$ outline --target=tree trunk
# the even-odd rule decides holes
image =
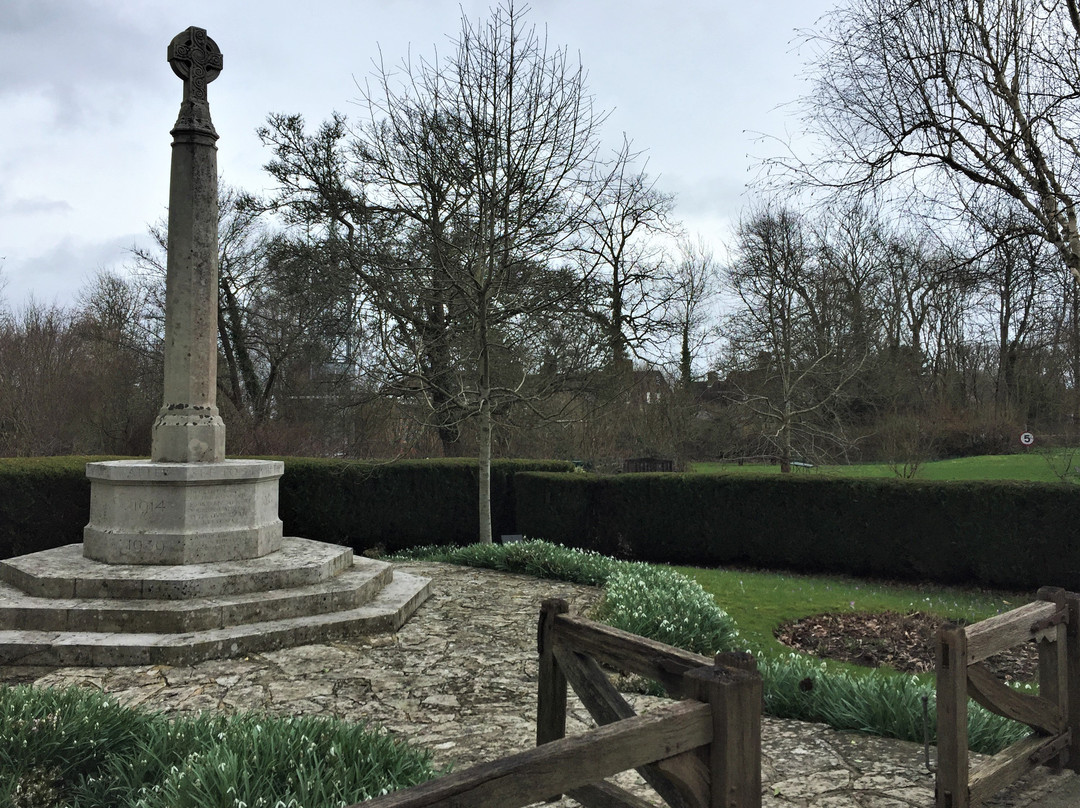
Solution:
[[[1070,275],[1068,286],[1068,294],[1071,306],[1069,351],[1072,376],[1072,417],[1075,425],[1080,419],[1080,281]]]
[[[787,474],[791,473],[792,450],[791,441],[791,407],[790,400],[785,399],[783,419],[780,432],[781,444],[780,470],[782,474]]]
[[[483,544],[489,544],[493,543],[491,511],[491,448],[492,422],[490,402],[485,400],[481,402],[481,409],[479,415],[479,532],[478,541]]]
[[[692,381],[692,356],[690,348],[690,327],[689,323],[683,323],[681,330],[680,363],[680,379],[683,390],[689,391]]]
[[[492,544],[491,495],[492,414],[491,405],[491,374],[487,322],[487,299],[482,295],[482,302],[478,309],[478,328],[480,359],[479,411],[478,415],[479,435],[478,455],[479,459],[479,534],[478,541],[482,544]]]

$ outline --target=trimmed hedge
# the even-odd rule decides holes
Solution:
[[[930,482],[802,476],[780,477],[662,474],[603,476],[569,473],[565,461],[493,461],[492,502],[494,535],[517,533],[617,557],[698,566],[735,565],[1029,590],[1047,584],[1080,591],[1080,489],[1067,484],[987,482]],[[280,487],[280,511],[286,533],[352,546],[358,553],[378,547],[390,552],[420,545],[472,544],[478,534],[476,460],[454,459],[382,463],[283,458],[286,468]],[[81,541],[89,515],[89,483],[85,477],[85,462],[107,458],[67,457],[0,460],[0,558]]]
[[[478,503],[478,468],[476,459],[445,459],[375,463],[332,460],[282,458],[287,466],[280,484],[280,513],[287,535],[301,536],[351,546],[359,551],[378,546],[389,552],[426,544],[467,544],[475,542],[479,534]],[[574,467],[567,461],[493,460],[491,489],[492,527],[494,536],[516,533],[515,476],[524,471],[566,471]]]
[[[1080,489],[1070,485],[1002,482],[929,482],[821,477],[757,477],[687,474],[641,474],[612,476],[533,473],[517,477],[517,526],[528,536],[626,558],[705,567],[734,565],[1020,589],[1052,584],[1080,590]]]
[[[379,546],[391,552],[420,544],[467,544],[475,541],[479,533],[477,460],[466,458],[379,463],[324,459],[272,458],[285,461],[285,472],[279,487],[279,512],[287,534],[352,546],[358,553]],[[82,541],[82,530],[89,520],[90,485],[84,474],[86,462],[116,458],[86,457],[0,459],[0,557],[4,558]],[[520,471],[567,471],[573,467],[568,461],[495,460],[492,464],[492,511],[494,535],[521,532],[515,528],[514,477]]]
[[[81,541],[83,528],[89,520],[90,482],[85,476],[86,462],[116,459],[111,457],[68,456],[40,458],[0,458],[0,558],[6,558]]]

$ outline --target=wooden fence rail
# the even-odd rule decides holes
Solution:
[[[938,759],[936,781],[936,808],[967,808],[982,802],[1038,765],[1067,766],[1080,772],[1080,756],[1073,744],[1080,734],[1080,595],[1048,587],[1039,590],[1038,601],[967,627],[948,625],[939,630],[937,654],[937,686]],[[1003,750],[973,770],[969,768],[967,728],[969,697],[993,713],[1030,725],[1035,733]],[[998,681],[982,663],[988,657],[1033,639],[1039,645],[1039,695],[1023,694]]]
[[[718,655],[716,661],[569,615],[566,601],[550,600],[543,603],[538,630],[539,669],[536,748],[362,803],[363,808],[511,808],[568,794],[590,808],[645,808],[648,804],[604,778],[636,768],[671,808],[760,808],[760,721],[762,697],[761,679],[749,654]],[[685,699],[638,715],[610,682],[600,664],[660,681],[672,696]],[[564,737],[568,685],[573,688],[599,727],[571,738]]]

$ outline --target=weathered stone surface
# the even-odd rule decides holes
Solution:
[[[88,558],[112,564],[135,564],[158,565],[193,564],[262,557],[281,548],[282,524],[278,516],[278,481],[285,467],[281,461],[227,460],[211,463],[168,463],[136,460],[87,463],[87,476],[91,482],[90,522],[84,529],[84,553]]]
[[[356,564],[330,579],[294,588],[272,587],[266,590],[232,595],[225,594],[196,597],[186,600],[164,600],[97,598],[45,598],[29,596],[7,584],[0,584],[0,626],[18,626],[21,630],[91,632],[181,633],[225,628],[235,625],[355,609],[365,604],[393,580],[393,566],[361,558]]]
[[[0,660],[19,665],[118,666],[146,664],[165,665],[191,664],[212,658],[226,658],[319,641],[337,640],[360,634],[396,631],[428,596],[429,579],[402,573],[397,575],[364,603],[354,608],[309,613],[303,600],[292,601],[301,612],[295,616],[280,616],[260,621],[182,632],[151,633],[144,625],[157,625],[164,617],[158,608],[134,614],[122,631],[0,629]],[[133,609],[158,606],[157,602],[131,602]]]
[[[447,565],[408,564],[397,569],[432,578],[432,597],[398,633],[330,642],[186,666],[147,665],[106,669],[90,667],[61,669],[0,667],[0,682],[35,682],[41,686],[82,685],[114,694],[126,702],[181,715],[210,710],[258,709],[286,715],[307,714],[335,716],[354,721],[373,721],[432,750],[439,765],[453,764],[456,769],[526,749],[535,744],[536,622],[542,598],[565,597],[576,614],[594,605],[598,593],[592,588]],[[827,806],[834,808],[924,808],[933,804],[933,776],[923,765],[923,750],[919,745],[833,730],[824,725],[763,719],[763,805],[772,808]],[[996,808],[1049,808],[1052,800],[1072,800],[1079,780],[1069,773],[1056,777],[1041,769],[1023,782],[987,803]],[[582,732],[591,725],[580,703],[571,698],[567,734]],[[617,777],[619,783],[657,804],[658,800],[633,772]],[[641,712],[658,703],[657,699],[634,695],[629,698]],[[1079,803],[1058,801],[1055,808]],[[556,805],[576,805],[567,798]]]
[[[172,40],[167,52],[171,68],[183,81],[183,98],[173,134],[169,204],[164,356],[164,402],[152,429],[151,455],[154,461],[181,463],[221,462],[225,456],[225,428],[216,406],[218,259],[216,132],[210,118],[207,85],[221,73],[223,62],[221,51],[203,28],[190,27]]]
[[[294,537],[284,538],[282,549],[275,554],[252,559],[180,565],[130,565],[108,564],[85,558],[80,545],[74,544],[0,561],[0,580],[38,598],[59,598],[184,600],[195,598],[232,595],[317,584],[328,580],[352,566],[355,560],[351,548]]]

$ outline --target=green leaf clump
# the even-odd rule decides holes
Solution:
[[[429,753],[417,750],[375,728],[322,717],[276,717],[250,711],[229,716],[209,714],[171,719],[161,714],[125,707],[101,693],[78,688],[59,690],[23,687],[0,687],[0,805],[16,808],[51,808],[62,805],[96,808],[327,808],[351,804],[429,779],[434,774]]]
[[[402,560],[419,559],[479,567],[549,579],[554,579],[603,588],[603,596],[597,608],[596,618],[614,627],[705,655],[737,649],[738,633],[735,622],[698,583],[671,569],[613,559],[594,552],[566,547],[538,540],[504,544],[476,544],[463,547],[432,546],[417,548],[395,557]]]
[[[671,569],[635,563],[622,563],[607,580],[602,598],[595,615],[597,619],[614,627],[696,653],[708,655],[737,648],[739,635],[734,621],[698,583]]]

